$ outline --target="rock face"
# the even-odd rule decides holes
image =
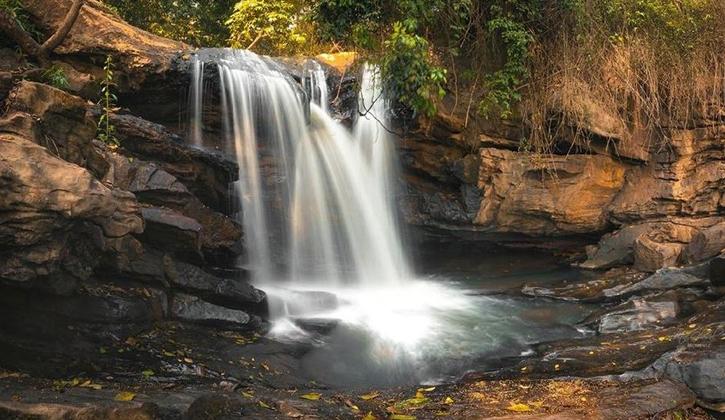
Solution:
[[[491,226],[500,231],[512,231],[535,235],[557,235],[603,231],[607,227],[606,208],[624,183],[624,167],[605,156],[578,155],[566,157],[562,156],[526,155],[522,156],[513,151],[490,149],[481,149],[478,187],[483,191],[482,204],[474,223],[484,226]]]
[[[98,351],[98,342],[121,342],[131,335],[152,328],[154,323],[173,320],[208,324],[214,327],[250,330],[263,326],[257,315],[266,315],[266,295],[248,284],[245,270],[232,270],[241,253],[242,228],[224,213],[229,211],[229,184],[237,175],[236,165],[211,154],[185,147],[181,139],[162,126],[129,114],[112,116],[122,147],[110,147],[95,139],[98,111],[89,101],[41,83],[21,81],[14,85],[0,112],[0,310],[0,351],[4,356],[2,366],[33,371],[39,359],[53,360],[63,372],[63,357],[81,364]],[[165,70],[170,56],[166,53],[140,60],[161,45],[139,46],[124,53],[121,74],[130,78],[125,88],[134,88],[130,79],[143,73],[148,77]],[[71,38],[60,54],[74,54],[73,65],[78,66],[98,47],[98,40],[110,35],[101,33],[95,41],[84,34]],[[100,3],[88,2],[81,15],[85,25],[95,25],[88,16],[95,16]],[[40,22],[51,22],[57,10],[48,13]],[[127,39],[109,44],[113,49],[131,40]],[[31,11],[38,12],[34,7],[41,2],[29,2]],[[210,274],[213,270],[223,273],[222,277]],[[121,29],[111,26],[109,34]]]
[[[0,226],[0,252],[3,257],[0,266],[0,278],[9,281],[22,283],[51,278],[57,283],[62,283],[66,277],[70,288],[73,280],[85,280],[91,275],[99,260],[98,255],[112,250],[114,241],[127,235],[140,233],[145,229],[138,204],[133,195],[127,192],[107,188],[97,180],[85,169],[55,157],[46,149],[18,136],[0,134],[0,187],[4,192],[0,200],[0,208],[3,214]]]
[[[701,262],[718,255],[725,245],[723,241],[725,174],[725,129],[716,109],[700,123],[666,128],[656,135],[637,125],[624,127],[616,116],[617,112],[590,98],[569,97],[562,93],[551,117],[555,119],[566,113],[579,115],[579,119],[559,134],[549,154],[527,152],[520,140],[528,137],[520,121],[484,121],[462,109],[457,102],[442,103],[438,114],[404,137],[399,145],[407,188],[402,200],[403,216],[413,225],[435,228],[454,237],[469,231],[468,238],[487,240],[519,234],[526,236],[518,242],[531,243],[531,238],[538,238],[540,243],[575,235],[585,242],[601,237],[600,245],[587,248],[587,259],[580,264],[581,268],[602,269],[632,264],[639,270],[653,272],[660,268]],[[573,132],[584,133],[585,145],[573,141]]]

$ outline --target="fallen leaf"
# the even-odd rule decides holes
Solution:
[[[345,400],[345,405],[352,409],[354,411],[359,411],[359,407],[357,406],[349,400]]]
[[[373,412],[369,412],[361,419],[364,420],[377,420],[377,418],[371,413]]]
[[[272,407],[267,404],[264,402],[260,400],[259,403],[259,405],[263,408],[272,410]]]
[[[421,392],[431,392],[435,390],[437,388],[434,386],[425,388],[420,388],[416,391]]]
[[[528,405],[519,403],[510,403],[509,407],[507,407],[507,410],[518,412],[525,412],[532,411],[530,407]]]
[[[117,393],[113,400],[118,401],[126,402],[131,401],[135,398],[136,394],[132,392],[124,391]]]
[[[148,369],[141,372],[144,377],[149,378],[155,375],[155,372],[152,370]]]
[[[247,398],[251,398],[250,399],[254,398],[254,395],[248,392],[243,391],[241,392],[242,396],[243,396]]]
[[[415,416],[400,414],[394,414],[389,417],[390,420],[416,420],[416,418]]]
[[[360,396],[360,398],[366,401],[369,400],[371,400],[378,397],[380,395],[379,392],[376,391],[366,394]]]
[[[300,398],[309,400],[316,401],[320,399],[321,395],[318,393],[310,393],[302,395],[301,394]]]
[[[447,396],[443,402],[445,404],[450,405],[454,403],[454,400],[449,396]]]

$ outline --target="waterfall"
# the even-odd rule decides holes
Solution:
[[[279,284],[328,287],[395,284],[409,276],[410,271],[402,249],[393,202],[394,151],[391,138],[383,126],[387,120],[387,102],[383,96],[376,67],[365,66],[362,77],[360,100],[361,115],[355,122],[354,134],[329,115],[326,75],[319,63],[312,61],[305,63],[302,82],[310,93],[309,122],[305,117],[306,96],[303,89],[274,60],[246,51],[226,49],[196,56],[192,84],[202,86],[203,60],[212,61],[219,69],[222,111],[227,147],[240,165],[239,180],[236,185],[248,253],[248,263],[256,283],[267,286]],[[200,127],[201,101],[196,98],[201,89],[192,85],[194,127]]]
[[[197,55],[193,55],[191,63],[192,75],[189,98],[191,114],[190,122],[189,137],[192,145],[200,148],[203,144],[202,122],[203,100],[203,89],[204,83],[203,79],[204,67],[204,61],[200,59]]]

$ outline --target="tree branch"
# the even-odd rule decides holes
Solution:
[[[27,54],[39,60],[41,64],[47,60],[47,56],[56,48],[61,44],[72,28],[79,16],[81,7],[83,6],[84,0],[73,0],[71,7],[59,28],[41,45],[32,38],[18,23],[12,15],[5,11],[0,10],[0,31],[8,35]]]
[[[7,12],[0,10],[0,30],[8,35],[14,42],[18,44],[23,51],[32,56],[38,56],[40,52],[41,47],[17,22],[14,17]]]

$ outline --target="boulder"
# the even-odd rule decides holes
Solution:
[[[0,197],[0,208],[2,215],[0,230],[0,279],[21,283],[41,279],[66,279],[83,280],[89,277],[104,253],[114,251],[113,242],[131,234],[139,234],[145,229],[138,204],[131,193],[115,189],[109,189],[94,178],[87,170],[53,156],[48,150],[16,135],[0,134],[0,190],[5,191]]]
[[[9,102],[7,111],[0,121],[0,131],[17,135],[25,138],[45,147],[54,154],[62,159],[86,168],[98,178],[102,178],[109,166],[91,145],[96,133],[96,123],[87,113],[87,102],[62,90],[43,84],[22,80],[12,92],[13,100]]]
[[[201,225],[200,240],[201,249],[207,262],[213,264],[224,266],[232,266],[237,258],[242,252],[242,227],[229,217],[206,206],[189,191],[186,186],[156,164],[139,159],[131,159],[109,149],[103,143],[95,142],[94,146],[101,150],[104,157],[110,164],[109,170],[103,179],[104,183],[133,192],[140,202],[170,209],[196,221]]]
[[[493,228],[498,231],[523,233],[533,235],[560,236],[604,231],[608,225],[606,209],[624,183],[625,166],[605,156],[590,156],[584,155],[562,156],[537,154],[525,155],[506,150],[484,148],[479,151],[481,160],[478,186],[483,192],[482,204],[475,221],[479,225]]]
[[[674,289],[679,287],[696,286],[706,286],[709,284],[708,280],[689,274],[686,270],[674,268],[663,268],[658,270],[652,275],[641,281],[633,284],[616,286],[602,291],[608,297],[622,297],[636,293],[645,291]]]
[[[649,239],[647,235],[642,235],[635,240],[633,249],[634,251],[634,267],[639,270],[647,272],[655,272],[659,268],[676,266],[682,252],[684,245],[676,243],[659,243]]]
[[[600,334],[605,334],[617,332],[625,332],[642,330],[652,328],[667,322],[671,322],[675,320],[679,311],[679,306],[677,301],[649,301],[639,298],[634,298],[628,302],[603,315],[599,320],[598,330]]]
[[[243,311],[234,309],[227,308],[209,303],[195,296],[179,293],[175,293],[171,302],[170,309],[171,315],[176,319],[187,322],[237,330],[247,330],[252,329],[258,324],[258,320]]]
[[[179,42],[157,36],[132,26],[121,19],[101,2],[89,1],[82,7],[78,18],[62,44],[53,53],[72,62],[77,60],[77,66],[88,68],[94,64],[100,68],[106,55],[114,57],[118,85],[124,90],[139,87],[153,81],[158,82],[172,67],[176,58],[183,53],[190,50],[189,46]],[[49,33],[55,31],[61,24],[73,0],[30,0],[23,3],[24,8],[38,25]],[[89,62],[82,62],[83,58]]]
[[[116,134],[122,146],[121,153],[131,157],[154,161],[162,169],[172,175],[205,204],[217,211],[224,213],[229,212],[231,199],[228,185],[238,179],[238,168],[236,163],[221,156],[186,146],[180,137],[168,131],[165,127],[128,114],[112,114],[111,121],[116,128]]]
[[[195,220],[170,209],[158,207],[142,207],[141,211],[146,224],[146,228],[140,237],[142,241],[158,248],[173,253],[178,256],[198,261],[202,261],[200,237],[202,226]]]
[[[717,256],[725,247],[725,220],[714,225],[698,231],[687,246],[685,250],[685,258],[690,263],[696,263]]]
[[[172,286],[201,297],[210,302],[235,309],[243,309],[258,312],[262,307],[266,308],[266,294],[248,283],[245,279],[234,279],[220,278],[208,273],[198,267],[182,262],[174,261],[169,264],[167,273]]]
[[[674,352],[665,365],[663,371],[667,376],[685,383],[700,399],[710,403],[725,403],[725,345],[721,344],[716,346],[707,348],[700,348],[696,346],[685,347]]]
[[[612,233],[607,234],[602,237],[598,245],[587,252],[588,258],[578,267],[589,269],[604,269],[633,263],[634,259],[634,242],[641,236],[652,229],[651,224],[638,224],[624,227]]]

